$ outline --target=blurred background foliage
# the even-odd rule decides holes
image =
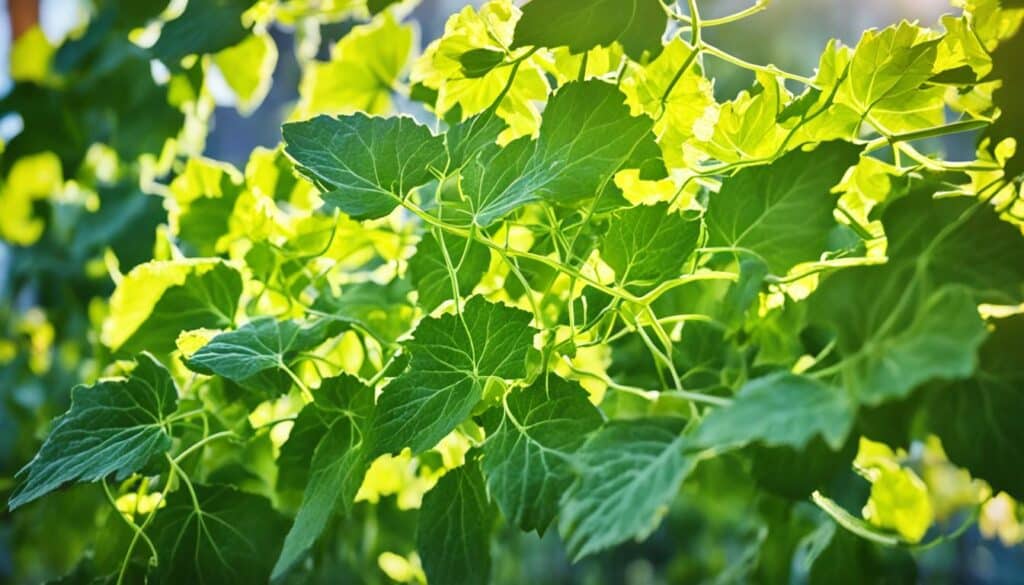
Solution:
[[[281,9],[258,34],[231,37],[232,30],[202,31],[212,44],[204,57],[173,72],[158,67],[127,38],[146,44],[150,2],[122,3],[139,10],[107,10],[115,3],[83,0],[43,0],[39,5],[39,28],[14,31],[7,16],[0,19],[2,113],[0,134],[7,146],[0,166],[5,200],[0,216],[0,400],[0,490],[5,500],[15,473],[35,452],[53,417],[66,410],[71,386],[98,377],[112,360],[96,337],[117,277],[153,255],[169,215],[159,199],[142,193],[158,179],[189,172],[175,166],[179,154],[201,155],[256,173],[268,167],[248,166],[256,147],[276,148],[282,123],[300,111],[318,109],[299,100],[300,83],[316,84],[314,69],[346,81],[375,73],[325,64],[360,59],[365,48],[350,39],[344,56],[339,41],[365,18],[307,19],[300,2],[262,2]],[[495,583],[730,583],[742,578],[764,583],[809,580],[811,568],[794,559],[792,566],[759,565],[752,578],[724,571],[753,562],[762,546],[821,548],[832,574],[816,576],[820,582],[842,583],[851,577],[842,568],[851,565],[899,583],[1024,583],[1024,537],[1019,504],[1000,494],[981,508],[979,523],[961,536],[910,554],[875,547],[828,524],[814,530],[816,509],[807,503],[805,523],[783,511],[779,501],[758,496],[753,482],[770,483],[785,495],[790,474],[815,473],[814,461],[787,462],[785,453],[765,451],[752,469],[723,458],[700,467],[693,482],[705,487],[677,499],[660,528],[644,543],[628,544],[572,567],[553,532],[540,539],[503,528],[495,555]],[[854,46],[862,30],[907,19],[933,23],[952,7],[939,0],[775,0],[769,9],[733,25],[708,30],[707,39],[744,59],[810,75],[829,38]],[[836,474],[834,497],[851,509],[888,498],[910,498],[896,507],[866,510],[867,517],[917,537],[938,525],[944,533],[964,524],[985,489],[947,461],[938,442],[915,442],[903,451],[865,440],[855,446],[859,469],[876,477],[874,485],[863,481],[851,470]],[[57,578],[77,567],[108,512],[99,486],[77,486],[13,514],[0,512],[0,582],[31,583]],[[379,506],[373,515],[358,512],[330,530],[371,530],[366,542],[388,543],[390,550],[374,550],[375,567],[352,562],[346,550],[318,551],[338,563],[328,582],[417,582],[423,579],[405,529],[428,482],[397,457],[376,466],[377,486],[361,496]],[[408,50],[419,51],[442,34],[447,18],[472,2],[426,0],[410,8],[411,30],[402,37],[411,47],[393,46],[401,70]],[[722,63],[710,63],[716,99],[726,100],[752,85],[753,74]],[[364,109],[408,113],[427,122],[431,119],[421,104],[385,86]],[[952,157],[972,158],[977,137],[962,134],[936,145]],[[709,0],[701,4],[707,19],[745,8],[746,1]],[[91,553],[95,563],[125,534],[103,533]],[[629,372],[631,346],[617,347],[616,363]],[[344,91],[320,79],[322,95]],[[877,518],[891,509],[900,509],[905,518]],[[68,81],[56,87],[45,82],[55,73]],[[778,517],[769,534],[762,519]],[[37,134],[46,144],[27,144]],[[158,44],[150,50],[174,52]]]

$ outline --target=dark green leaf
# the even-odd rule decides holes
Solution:
[[[499,65],[504,61],[505,53],[500,51],[496,51],[486,48],[476,48],[468,51],[460,55],[459,60],[463,71],[467,78],[477,78],[482,77]]]
[[[147,530],[158,552],[160,561],[150,574],[150,583],[172,585],[187,583],[266,583],[281,546],[288,523],[265,498],[237,490],[230,486],[183,486],[171,494]]]
[[[623,94],[613,85],[597,80],[564,85],[551,99],[544,110],[539,139],[532,141],[524,137],[501,149],[488,148],[462,170],[462,189],[469,199],[475,224],[485,226],[527,203],[538,201],[567,205],[591,201],[609,185],[614,174],[624,168],[645,169],[653,177],[664,176],[665,172],[652,129],[654,123],[648,118],[631,116]]]
[[[697,443],[706,447],[717,447],[744,444],[757,441],[769,446],[787,446],[802,448],[815,436],[820,435],[834,449],[841,447],[853,422],[855,409],[847,394],[840,389],[830,387],[809,377],[782,372],[749,381],[739,392],[731,405],[714,409],[703,419],[695,437]]]
[[[397,0],[367,0],[367,6],[369,10],[371,15],[375,15],[383,11],[391,5],[399,1]]]
[[[177,392],[167,370],[151,356],[145,354],[139,358],[135,368],[127,378],[104,380],[90,387],[78,386],[72,392],[71,409],[57,420],[36,456],[17,474],[22,480],[10,498],[9,507],[13,509],[45,495],[69,482],[94,482],[113,475],[115,480],[122,480],[142,468],[155,456],[166,452],[171,446],[166,419],[176,410]]]
[[[431,167],[443,170],[445,154],[443,138],[432,134],[429,129],[406,117],[383,118],[354,114],[335,118],[322,115],[307,121],[285,124],[283,128],[285,151],[297,164],[297,169],[325,192],[324,200],[355,219],[370,219],[382,217],[390,213],[412,188],[425,184],[432,179]]]
[[[479,114],[456,124],[449,128],[445,135],[445,143],[449,158],[449,169],[462,168],[467,162],[472,160],[482,151],[489,146],[495,147],[498,137],[507,125],[496,113],[493,107]]]
[[[309,477],[301,505],[274,569],[273,578],[281,577],[298,560],[319,537],[337,510],[347,513],[351,507],[370,462],[363,448],[363,434],[373,403],[373,391],[353,377],[345,375],[326,380],[318,390],[314,404],[306,407],[318,410],[322,418],[329,420],[329,425],[317,444],[309,463]]]
[[[981,204],[973,197],[958,197],[932,198],[931,189],[926,187],[887,205],[880,217],[888,237],[887,253],[891,264],[905,268],[908,274],[914,270],[922,270],[913,276],[924,279],[927,286],[939,286],[951,283],[960,283],[976,290],[979,301],[1009,304],[1015,304],[1024,300],[1024,239],[1019,228],[1001,220],[991,205]]]
[[[151,262],[137,266],[121,281],[110,302],[112,316],[104,324],[101,338],[105,345],[122,354],[131,354],[143,351],[168,352],[175,350],[175,340],[180,332],[200,328],[225,328],[233,323],[242,289],[241,275],[233,266],[220,260],[192,259],[179,261]]]
[[[301,410],[296,418],[287,440],[281,447],[277,462],[278,471],[276,488],[281,491],[302,492],[309,481],[311,457],[322,438],[327,434],[334,417],[321,409],[307,406]]]
[[[169,66],[176,66],[178,61],[187,55],[213,53],[234,45],[242,41],[249,32],[242,22],[242,14],[252,6],[254,0],[189,0],[183,13],[175,19],[163,25],[159,39],[151,50],[155,58],[165,61]]]
[[[842,179],[848,168],[857,162],[862,147],[848,143],[835,141],[821,144],[812,151],[795,150],[769,165],[744,169],[724,181],[719,192],[711,196],[706,217],[710,246],[740,247],[752,250],[764,258],[773,273],[781,275],[800,262],[817,260],[827,248],[829,233],[836,224],[833,214],[837,197],[829,192]]]
[[[571,557],[576,560],[631,539],[643,538],[655,529],[668,504],[674,499],[684,479],[694,467],[695,461],[685,455],[681,433],[685,420],[656,418],[610,422],[587,441],[579,453],[578,467],[581,475],[563,498],[559,529]]]
[[[1024,368],[1021,361],[1024,354],[1024,316],[1016,315],[995,321],[995,330],[981,348],[978,370],[971,379],[935,389],[929,397],[928,407],[929,427],[942,439],[943,447],[953,463],[966,467],[974,477],[979,477],[989,482],[995,491],[1005,491],[1018,500],[1024,497],[1024,472],[1020,464],[1024,455],[1024,427],[1019,420],[1024,408]]]
[[[670,211],[667,203],[658,205],[634,207],[612,214],[609,229],[601,245],[601,257],[615,270],[617,282],[623,285],[633,283],[656,283],[680,275],[683,265],[696,246],[701,229],[700,220]]]
[[[631,58],[640,62],[646,52],[649,58],[656,57],[662,51],[662,36],[667,24],[667,15],[658,0],[532,0],[523,7],[523,15],[516,27],[513,47],[532,45],[546,47],[568,46],[573,53],[580,53],[597,46],[607,46],[615,42],[620,43]]]
[[[460,315],[449,314],[423,320],[406,346],[412,357],[409,370],[391,382],[380,395],[373,427],[373,455],[397,451],[410,446],[415,454],[432,447],[467,417],[481,398],[486,378],[520,379],[526,376],[526,354],[532,347],[532,338],[535,332],[529,325],[531,317],[528,313],[499,304],[489,302],[480,297],[472,297],[462,308]]]
[[[811,297],[808,317],[811,322],[836,330],[841,383],[860,403],[872,405],[904,397],[921,384],[933,379],[958,379],[970,376],[976,365],[976,350],[987,335],[970,290],[956,284],[930,290],[899,277],[901,273],[888,266],[848,269],[828,277]]]
[[[246,386],[261,385],[263,381],[256,378],[265,372],[286,369],[299,352],[311,350],[339,332],[343,326],[341,322],[330,320],[317,320],[305,325],[293,320],[281,321],[271,317],[259,317],[236,330],[219,334],[184,362],[191,370],[208,375],[218,375]],[[275,388],[260,388],[271,391]]]
[[[808,499],[813,491],[824,487],[841,472],[849,471],[857,450],[858,443],[854,434],[839,451],[833,450],[819,437],[815,437],[802,449],[795,449],[791,447],[769,447],[758,444],[752,445],[749,449],[752,461],[751,473],[761,487],[768,491],[790,499],[800,501]]]
[[[476,462],[468,458],[463,466],[447,472],[424,497],[419,516],[416,541],[418,550],[428,581],[434,585],[482,585],[488,583],[491,563],[490,548],[491,531],[494,520],[493,508],[489,503],[483,477]]]
[[[507,518],[525,531],[536,530],[542,534],[557,514],[559,499],[574,481],[572,464],[575,453],[589,434],[601,425],[602,415],[589,401],[587,393],[577,384],[551,375],[539,379],[523,390],[514,390],[506,397],[499,424],[489,435],[485,445],[482,467],[492,494]]]
[[[453,298],[453,287],[445,258],[446,254],[454,269],[460,296],[468,296],[479,282],[489,265],[490,251],[482,245],[460,237],[439,232],[444,244],[444,249],[433,233],[427,233],[419,243],[415,254],[409,261],[409,275],[419,295],[418,304],[429,313],[443,302]]]

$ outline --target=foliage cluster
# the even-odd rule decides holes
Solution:
[[[17,42],[14,89],[0,104],[25,124],[0,157],[0,236],[12,246],[11,277],[4,286],[0,457],[21,579],[41,578],[45,566],[74,570],[63,582],[241,583],[399,580],[459,585],[531,578],[510,568],[526,533],[555,534],[574,563],[651,535],[668,512],[706,540],[735,544],[690,565],[668,564],[665,579],[825,583],[912,579],[912,555],[951,541],[979,519],[1011,541],[1024,533],[1012,518],[1024,493],[1024,368],[1024,235],[1020,1],[964,0],[933,29],[907,22],[865,32],[855,47],[829,42],[812,78],[740,59],[701,36],[766,9],[765,0],[732,15],[702,18],[698,1],[494,0],[451,16],[443,36],[418,55],[416,28],[403,22],[414,3],[377,0],[104,1],[83,30],[55,49],[36,29]],[[201,156],[213,106],[209,83],[219,76],[249,113],[266,97],[278,56],[269,26],[292,28],[304,74],[279,148],[254,150],[244,170]],[[731,99],[717,98],[704,64],[712,59],[754,73],[754,85]],[[948,161],[939,138],[963,132],[979,136],[973,160]],[[315,59],[322,24],[358,20],[324,60]],[[392,114],[396,94],[427,109],[421,119]],[[38,542],[59,537],[61,552],[40,560]]]

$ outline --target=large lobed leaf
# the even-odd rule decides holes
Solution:
[[[487,301],[478,296],[468,300],[459,314],[449,314],[423,320],[406,346],[411,355],[409,369],[385,387],[377,404],[371,435],[374,455],[398,451],[409,446],[415,454],[429,449],[467,418],[481,398],[486,378],[519,379],[526,375],[526,359],[535,331],[529,325],[531,318],[529,313]]]
[[[286,152],[297,164],[297,169],[325,192],[324,200],[355,219],[370,219],[382,217],[394,210],[411,189],[427,182],[432,178],[431,169],[443,170],[445,153],[443,139],[432,134],[429,129],[406,117],[383,118],[367,116],[361,113],[338,117],[321,115],[307,121],[285,124],[282,129]]]
[[[857,162],[861,147],[845,142],[836,141],[824,143],[809,151],[793,151],[768,165],[745,169],[725,180],[719,192],[711,197],[706,217],[710,245],[750,249],[764,259],[773,273],[784,274],[796,264],[818,259],[826,249],[829,232],[837,225],[832,215],[837,197],[830,194],[831,189],[840,182],[847,170]]]
[[[680,419],[648,418],[635,420],[610,422],[589,439],[579,452],[578,465],[581,475],[565,494],[561,504],[559,531],[572,558],[577,560],[628,540],[643,538],[655,529],[668,504],[676,495],[682,482],[697,462],[684,452],[685,443],[681,433],[685,421]]]
[[[115,480],[122,480],[143,468],[155,456],[165,453],[172,446],[167,419],[176,410],[178,397],[173,381],[164,367],[151,356],[143,354],[129,377],[101,381],[91,387],[79,386],[72,391],[72,402],[70,410],[59,418],[36,455],[18,474],[22,479],[8,501],[12,510],[71,482],[95,482],[112,475]]]
[[[417,550],[423,559],[424,572],[431,583],[442,585],[483,585],[490,582],[490,568],[491,564],[490,545],[491,531],[495,516],[487,495],[486,486],[478,463],[471,459],[462,466],[447,472],[424,498],[419,517],[416,536]]]
[[[574,460],[576,452],[590,433],[601,425],[602,415],[589,401],[586,392],[577,385],[551,375],[539,379],[527,388],[511,392],[506,398],[500,420],[485,444],[482,468],[493,496],[508,519],[524,530],[537,530],[542,535],[557,514],[559,501],[574,479]]]

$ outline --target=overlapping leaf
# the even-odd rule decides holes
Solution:
[[[813,294],[809,308],[809,320],[837,329],[837,348],[841,357],[838,382],[863,403],[873,405],[906,396],[920,384],[935,379],[960,379],[970,376],[976,365],[976,350],[987,335],[970,290],[960,285],[949,285],[933,289],[905,281],[887,266],[850,269],[832,276]]]
[[[488,267],[490,256],[489,250],[482,245],[460,237],[442,233],[435,234],[427,233],[418,244],[416,254],[409,260],[409,271],[410,277],[419,294],[418,302],[425,310],[430,311],[455,295],[448,267],[450,262],[457,281],[458,296],[467,296],[478,283]]]
[[[294,523],[285,540],[281,554],[274,568],[274,578],[281,576],[299,559],[321,534],[336,511],[346,512],[350,509],[370,461],[364,448],[364,438],[373,403],[373,392],[356,379],[348,375],[325,380],[317,390],[316,401],[307,407],[324,427],[308,462],[308,482]],[[298,450],[312,446],[302,438],[298,438]],[[310,430],[300,429],[305,435]]]
[[[180,331],[203,328],[215,329],[230,326],[234,321],[242,289],[241,275],[233,266],[221,260],[203,259],[153,261],[136,267],[124,277],[110,299],[111,317],[104,322],[101,337],[102,342],[115,351],[130,353],[142,351],[167,352],[175,348],[174,342]]]
[[[495,147],[483,153],[462,171],[462,190],[469,199],[475,224],[486,226],[525,204],[535,201],[569,205],[592,200],[601,194],[615,173],[624,168],[642,169],[647,177],[664,177],[665,171],[653,133],[651,120],[645,117],[633,117],[624,103],[625,97],[613,85],[596,80],[569,84],[561,88],[550,100],[544,112],[539,138],[534,142],[522,137],[501,150]]]
[[[492,494],[507,518],[524,530],[536,530],[542,534],[557,514],[559,499],[574,481],[573,466],[574,456],[589,434],[600,426],[602,418],[598,410],[589,402],[586,392],[579,386],[554,376],[546,376],[527,388],[512,392],[506,397],[502,415],[484,447],[482,467]]]
[[[748,382],[739,392],[731,405],[711,411],[702,422],[694,440],[705,446],[726,446],[757,441],[769,446],[788,446],[802,449],[815,436],[822,436],[833,449],[838,449],[843,443],[852,424],[855,410],[849,398],[842,389],[829,387],[812,379],[787,373],[777,373]]]
[[[631,421],[612,421],[588,440],[579,453],[581,475],[562,500],[559,531],[571,556],[578,559],[631,539],[643,538],[655,529],[667,505],[675,496],[683,480],[693,468],[695,461],[684,453],[684,443],[681,433],[684,421],[677,419],[648,418]]]
[[[499,304],[489,302],[478,296],[465,303],[459,314],[449,314],[421,321],[406,347],[412,356],[409,369],[390,383],[382,392],[376,408],[372,433],[373,454],[396,452],[408,446],[417,454],[432,447],[467,417],[481,398],[486,378],[519,379],[525,377],[526,357],[532,346],[532,338],[535,332],[529,325],[531,318],[528,313]]]
[[[213,53],[241,42],[248,33],[248,29],[242,22],[242,14],[252,6],[254,0],[208,0],[204,1],[190,0],[182,14],[162,27],[160,37],[152,49],[153,55],[173,66],[186,55]]]
[[[353,114],[340,117],[319,116],[307,121],[286,124],[283,129],[286,153],[297,162],[298,170],[320,187],[326,201],[355,219],[370,219],[382,217],[394,210],[411,189],[427,182],[433,177],[432,170],[443,170],[445,153],[443,139],[432,134],[429,129],[406,117],[383,118]]]
[[[523,16],[515,30],[514,46],[533,45],[547,47],[566,46],[575,53],[583,52],[597,46],[607,46],[617,41],[634,60],[640,61],[645,53],[654,58],[662,51],[661,37],[667,25],[667,15],[658,0],[637,0],[626,2],[615,0],[532,0],[523,8]]]
[[[723,182],[721,190],[711,198],[706,218],[710,245],[752,250],[765,260],[773,273],[784,274],[797,263],[815,260],[826,250],[829,232],[836,224],[833,215],[836,197],[829,192],[858,159],[860,147],[844,142],[827,142],[809,151],[791,152],[769,165],[745,169]]]
[[[941,437],[943,446],[952,461],[967,468],[973,475],[989,482],[995,490],[1004,490],[1016,498],[1024,498],[1024,476],[1017,462],[1021,460],[1024,441],[1017,415],[1024,409],[1024,371],[1020,366],[1020,357],[1024,348],[1024,317],[1016,315],[995,321],[995,330],[981,348],[977,373],[970,379],[937,388],[931,394],[928,406],[929,423],[932,430]]]
[[[188,367],[200,373],[220,376],[243,385],[254,385],[263,390],[273,391],[275,384],[271,383],[267,389],[267,380],[256,379],[268,371],[285,370],[300,352],[311,350],[339,332],[342,327],[342,322],[330,320],[316,320],[309,324],[303,324],[292,320],[280,321],[271,317],[263,317],[254,320],[235,330],[219,334],[186,360]]]
[[[695,249],[701,230],[700,220],[669,210],[667,203],[651,206],[634,207],[612,214],[609,228],[601,244],[601,256],[615,271],[617,281],[624,285],[635,283],[656,283],[679,275],[685,262]]]
[[[416,538],[417,550],[423,559],[424,571],[431,582],[443,585],[483,585],[490,582],[490,534],[494,520],[493,506],[489,502],[485,483],[478,463],[469,459],[464,465],[448,472],[424,498],[418,522]]]
[[[226,486],[195,485],[171,493],[147,530],[161,561],[150,574],[150,581],[161,584],[192,583],[251,583],[268,581],[273,563],[280,549],[288,523],[271,505],[267,499]]]

